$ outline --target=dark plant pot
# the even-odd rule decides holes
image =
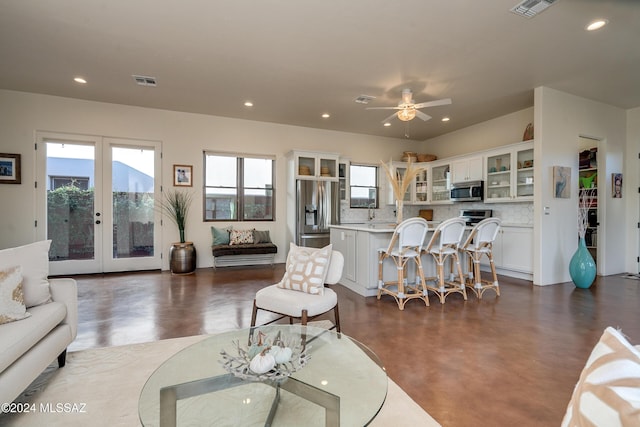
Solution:
[[[196,268],[196,257],[197,259],[196,249],[192,242],[185,242],[183,243],[173,243],[170,249],[170,269],[173,274],[192,274]]]

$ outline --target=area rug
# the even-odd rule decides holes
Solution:
[[[138,398],[147,379],[164,361],[180,350],[207,337],[193,336],[139,344],[69,352],[66,367],[59,369],[52,365],[15,401],[28,403],[33,412],[17,414],[0,414],[0,425],[18,427],[53,426],[120,426],[125,427],[140,426],[138,415]],[[440,426],[437,422],[408,396],[399,386],[389,379],[387,398],[379,414],[370,425],[379,427],[426,426]]]

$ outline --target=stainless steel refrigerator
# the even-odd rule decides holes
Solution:
[[[300,246],[322,248],[330,243],[330,234],[329,225],[339,223],[339,215],[340,207],[338,182],[306,180],[297,180],[296,185],[296,244]]]

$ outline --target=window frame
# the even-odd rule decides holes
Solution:
[[[203,171],[204,175],[203,180],[203,200],[202,213],[204,222],[274,222],[276,219],[276,188],[275,184],[276,174],[276,157],[270,155],[235,153],[208,151],[204,151],[203,156]],[[226,157],[235,158],[236,164],[236,168],[235,187],[209,185],[207,181],[207,156]],[[229,189],[235,189],[235,197],[234,195],[236,209],[235,218],[207,218],[207,190],[212,188]],[[271,187],[245,187],[244,181],[245,163],[246,159],[271,160]],[[270,197],[271,205],[271,214],[270,218],[245,218],[245,202],[247,190],[257,190],[271,193]]]
[[[349,208],[354,209],[367,209],[371,208],[371,204],[364,206],[353,206],[352,188],[362,188],[375,189],[375,200],[373,208],[378,210],[379,206],[380,193],[379,180],[379,168],[377,165],[360,163],[351,163],[349,166],[349,199]],[[351,167],[367,167],[375,169],[375,186],[368,186],[352,185],[353,174]]]

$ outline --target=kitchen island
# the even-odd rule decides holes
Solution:
[[[355,224],[330,225],[330,239],[334,250],[340,251],[343,255],[345,260],[341,284],[363,296],[377,296],[378,272],[378,249],[386,249],[390,243],[396,223],[358,223]],[[391,260],[385,260],[384,281],[394,280],[397,276],[395,266]],[[424,274],[432,277],[436,272],[431,263],[424,263]],[[438,222],[429,222],[430,230],[437,226]],[[409,277],[412,277],[413,266],[409,267]],[[426,237],[429,239],[431,232]]]
[[[365,297],[377,295],[378,273],[378,250],[388,248],[396,223],[382,222],[380,223],[363,223],[330,225],[330,239],[334,250],[340,251],[343,255],[345,260],[342,278],[339,283]],[[503,224],[494,244],[494,256],[497,273],[532,281],[533,271],[533,229],[531,225],[523,224]],[[422,261],[425,277],[435,277],[435,267],[432,257],[423,255]],[[397,277],[394,264],[391,260],[387,258],[383,271],[385,281],[393,280]],[[439,223],[438,221],[428,221],[430,229],[426,237],[425,245],[427,245],[433,231]],[[410,279],[416,275],[413,263],[409,263],[408,275]],[[485,257],[481,265],[484,271],[488,270],[488,264]],[[466,271],[466,263],[461,260],[463,271]]]

